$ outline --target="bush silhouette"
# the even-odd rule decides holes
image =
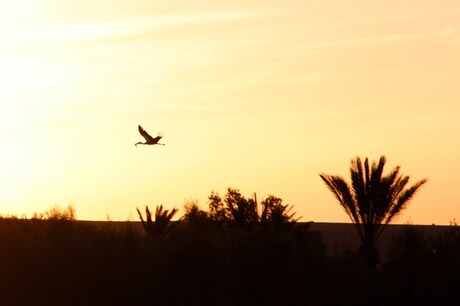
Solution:
[[[272,195],[261,201],[262,210],[259,216],[258,207],[256,194],[251,198],[246,198],[242,196],[239,190],[234,188],[228,188],[227,193],[223,198],[216,192],[212,192],[209,198],[209,218],[217,222],[235,226],[241,228],[249,229],[259,223],[265,226],[283,227],[281,226],[289,227],[297,222],[300,218],[294,218],[295,213],[291,213],[293,206],[283,204],[282,199]]]
[[[227,193],[223,199],[216,192],[212,192],[209,198],[209,206],[210,216],[213,220],[233,225],[242,228],[248,228],[255,224],[258,220],[256,204],[255,200],[251,199],[247,199],[236,189],[232,188],[228,188]]]
[[[184,215],[181,220],[185,221],[188,224],[192,227],[196,227],[200,228],[205,226],[210,223],[210,217],[209,217],[207,212],[203,210],[201,210],[196,202],[187,202],[184,206]]]

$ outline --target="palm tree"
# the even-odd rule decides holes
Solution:
[[[146,220],[144,220],[142,214],[138,208],[136,208],[140,218],[145,231],[147,235],[153,238],[163,238],[169,232],[172,218],[178,211],[175,207],[171,211],[167,210],[163,210],[163,205],[156,206],[155,217],[155,221],[152,220],[152,215],[147,205],[146,208]]]
[[[277,228],[282,227],[289,227],[295,224],[300,218],[295,218],[295,212],[291,213],[293,206],[286,204],[282,204],[282,199],[272,195],[269,195],[267,198],[261,201],[262,210],[261,214],[259,218],[261,223],[264,225],[269,225],[273,226]]]
[[[385,156],[382,156],[378,163],[373,162],[370,169],[367,157],[363,165],[359,157],[351,161],[351,186],[340,176],[321,174],[319,175],[337,199],[342,207],[355,225],[362,243],[360,250],[365,257],[370,266],[375,267],[380,261],[378,251],[375,245],[382,232],[385,228],[400,212],[406,208],[408,203],[417,191],[428,180],[424,179],[419,181],[410,187],[406,188],[410,177],[399,174],[400,166],[395,167],[388,175],[383,176],[383,170],[386,160]]]

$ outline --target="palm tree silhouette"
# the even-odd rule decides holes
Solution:
[[[404,176],[399,173],[400,167],[398,166],[393,169],[390,174],[383,176],[383,169],[386,162],[385,156],[381,156],[378,164],[373,162],[371,169],[367,158],[365,158],[364,167],[361,160],[358,156],[356,160],[352,160],[350,169],[351,175],[351,186],[340,176],[320,174],[320,176],[327,186],[335,196],[351,220],[355,225],[362,243],[360,250],[365,257],[370,266],[375,267],[380,261],[378,251],[375,245],[382,232],[385,228],[401,211],[405,209],[408,203],[417,191],[427,180],[423,179],[419,181],[409,188],[405,188],[409,180],[409,176]]]
[[[259,218],[261,223],[266,226],[269,225],[273,226],[277,228],[282,227],[289,227],[295,224],[301,217],[295,218],[296,213],[291,211],[293,208],[293,206],[286,204],[282,204],[282,199],[272,195],[269,195],[267,198],[261,201],[262,210],[261,214]]]
[[[168,209],[164,210],[162,205],[156,206],[155,216],[155,220],[152,220],[152,215],[147,205],[146,208],[146,219],[145,221],[140,210],[136,208],[144,228],[145,233],[149,236],[153,238],[164,238],[169,231],[171,227],[171,220],[178,210],[174,207],[170,212]]]

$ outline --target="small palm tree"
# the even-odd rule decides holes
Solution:
[[[167,210],[163,210],[163,206],[159,205],[156,209],[155,214],[155,221],[152,220],[152,215],[147,205],[146,208],[146,220],[144,220],[142,214],[138,208],[136,208],[140,218],[145,231],[147,235],[153,238],[161,238],[165,236],[169,232],[172,218],[178,211],[175,207],[171,211]]]
[[[360,250],[365,257],[369,265],[375,267],[380,261],[378,251],[375,245],[383,230],[401,211],[405,209],[408,203],[417,191],[428,180],[424,179],[419,181],[410,187],[406,188],[409,180],[409,176],[404,176],[399,173],[400,167],[398,166],[391,171],[388,175],[383,176],[383,170],[386,160],[385,156],[382,156],[378,163],[373,162],[372,167],[369,167],[369,163],[367,157],[363,165],[359,157],[351,161],[351,186],[340,176],[320,174],[320,176],[327,186],[335,196],[351,220],[355,225],[362,243]]]
[[[301,218],[295,218],[295,212],[291,213],[293,207],[287,204],[283,204],[281,199],[270,194],[267,198],[261,201],[262,211],[260,217],[260,222],[264,225],[271,225],[275,227],[281,227],[285,226],[289,227],[297,222]]]
[[[181,220],[184,220],[185,222],[193,227],[202,227],[207,224],[208,224],[210,219],[207,212],[201,210],[196,201],[188,201],[190,202],[186,202],[184,206],[184,211],[185,209],[184,215]]]

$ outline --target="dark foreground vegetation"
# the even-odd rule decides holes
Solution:
[[[350,169],[351,183],[336,175],[320,175],[354,225],[362,245],[357,249],[347,248],[340,252],[328,252],[321,233],[312,229],[309,223],[299,223],[292,206],[284,204],[280,198],[270,196],[258,202],[255,194],[247,199],[238,190],[229,188],[224,197],[215,192],[209,196],[208,211],[203,211],[194,203],[187,203],[183,217],[177,222],[171,221],[177,212],[176,208],[169,210],[157,205],[154,214],[147,206],[144,211],[137,209],[142,226],[141,230],[128,223],[122,228],[112,223],[93,225],[76,221],[73,208],[62,209],[56,208],[28,219],[6,218],[0,219],[0,305],[445,305],[458,299],[460,267],[460,231],[455,223],[440,235],[429,236],[415,228],[409,228],[396,235],[383,257],[377,247],[377,242],[384,229],[407,205],[409,201],[426,180],[422,180],[408,187],[409,177],[399,174],[399,166],[384,176],[383,171],[386,160],[383,155],[378,162],[361,161],[359,157],[352,161]]]
[[[307,223],[270,221],[270,214],[261,222],[262,210],[252,224],[238,224],[228,215],[218,222],[210,217],[210,213],[202,211],[195,205],[188,205],[184,218],[177,222],[165,222],[162,230],[148,233],[133,223],[117,226],[110,222],[93,224],[77,221],[72,209],[56,209],[30,219],[4,218],[0,220],[0,305],[445,305],[458,295],[460,268],[460,229],[454,224],[439,236],[430,237],[411,227],[397,235],[389,248],[386,261],[375,268],[369,266],[358,250],[348,250],[328,257],[320,232],[313,231]],[[157,210],[159,216],[167,217],[172,213],[162,208]],[[221,208],[228,207],[223,200]]]

